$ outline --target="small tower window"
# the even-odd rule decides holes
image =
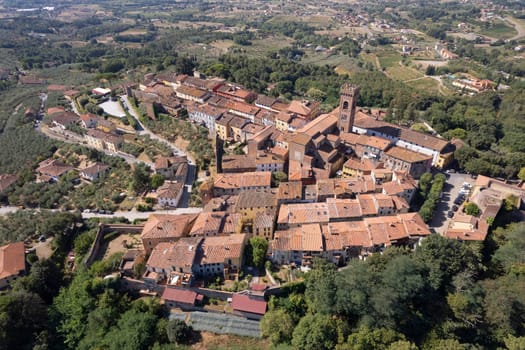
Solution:
[[[348,101],[344,101],[343,105],[342,109],[343,107],[343,110],[347,110],[349,106],[349,105]]]

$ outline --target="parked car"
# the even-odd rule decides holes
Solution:
[[[450,218],[452,218],[454,216],[454,212],[452,211],[448,211],[447,213],[447,217]]]
[[[459,197],[454,200],[454,204],[459,205],[460,205],[464,202],[464,198],[463,197]]]
[[[458,205],[453,205],[452,207],[452,211],[454,211],[454,212],[458,210],[459,206],[458,208]]]

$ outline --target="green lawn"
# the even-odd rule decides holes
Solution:
[[[398,64],[397,66],[392,67],[388,67],[386,70],[387,75],[393,79],[395,80],[404,81],[415,79],[422,77],[423,77],[423,74],[416,70],[412,68],[406,67]]]
[[[500,21],[490,24],[488,28],[481,27],[480,34],[494,38],[499,39],[505,39],[510,38],[516,35],[517,31],[513,27],[503,22]]]
[[[377,55],[381,66],[383,68],[393,67],[398,65],[399,61],[401,61],[401,55],[397,53],[391,52],[382,54],[378,53]]]
[[[440,88],[440,86],[439,82],[431,78],[427,77],[420,79],[411,81],[406,83],[408,85],[415,89],[415,90],[420,91],[430,92],[438,94],[447,94],[449,93],[448,89],[447,89],[443,87]]]

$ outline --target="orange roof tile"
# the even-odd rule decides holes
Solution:
[[[6,245],[0,247],[0,279],[2,279],[17,275],[24,271],[26,267],[25,262],[25,248],[23,242],[19,242]]]

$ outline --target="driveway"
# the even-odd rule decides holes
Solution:
[[[452,210],[453,202],[457,197],[463,183],[466,182],[472,184],[476,181],[466,174],[455,173],[450,175],[444,186],[442,198],[436,207],[433,217],[429,226],[437,232],[443,234],[448,226],[450,220],[447,216],[447,211]]]

